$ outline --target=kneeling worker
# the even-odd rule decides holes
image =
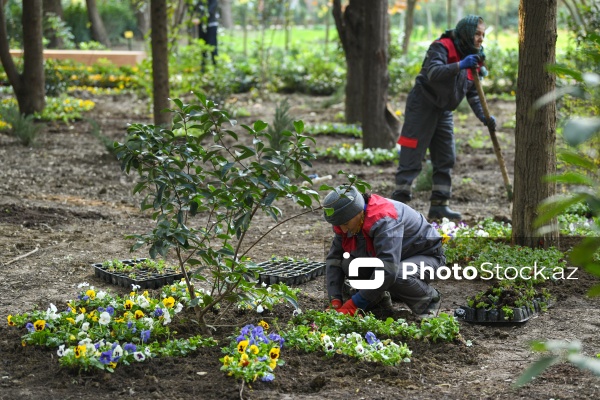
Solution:
[[[420,269],[414,274],[403,276],[402,263],[412,263],[418,266],[422,263],[435,269],[446,263],[442,245],[442,239],[436,229],[429,224],[423,215],[403,203],[372,194],[362,194],[353,186],[340,186],[326,196],[323,202],[326,221],[333,225],[335,235],[326,262],[326,281],[330,307],[341,313],[354,315],[359,308],[367,311],[383,300],[389,294],[393,300],[404,302],[414,314],[424,318],[438,312],[441,302],[440,293],[428,284],[429,274],[425,273],[424,280],[420,279]],[[382,261],[384,266],[384,278],[382,286],[375,289],[361,289],[344,303],[342,293],[345,279],[349,277],[349,267],[352,260],[360,257],[375,257]],[[359,269],[359,276],[353,279],[372,279],[376,268],[364,267]]]

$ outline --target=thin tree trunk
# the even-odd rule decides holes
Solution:
[[[221,25],[226,29],[233,29],[232,4],[232,0],[220,0],[220,7]]]
[[[86,4],[88,13],[88,17],[90,21],[91,25],[91,33],[92,39],[98,42],[107,47],[110,47],[110,42],[105,28],[97,7],[96,0],[86,0]]]
[[[365,8],[365,28],[364,37],[366,42],[363,48],[363,79],[362,101],[363,117],[362,124],[364,148],[392,148],[398,136],[398,132],[393,131],[386,120],[387,100],[387,89],[389,81],[389,76],[387,67],[388,61],[389,33],[388,0],[371,0],[369,6]]]
[[[20,113],[26,115],[30,115],[36,112],[41,112],[45,106],[45,84],[43,64],[42,19],[42,0],[23,0],[22,26],[27,28],[23,30],[23,57],[24,61],[23,74],[19,73],[10,54],[4,11],[4,7],[0,7],[0,59],[16,96]]]
[[[407,0],[407,7],[405,11],[405,32],[402,45],[402,54],[407,55],[408,51],[410,40],[414,24],[414,12],[417,0]]]
[[[158,126],[165,126],[171,123],[171,115],[161,111],[169,107],[169,82],[168,59],[167,10],[166,0],[151,0],[151,34],[152,56],[153,84],[153,93],[154,97],[153,102],[153,108],[154,124]]]
[[[537,99],[555,89],[556,79],[554,74],[547,71],[545,66],[555,63],[555,54],[557,34],[556,20],[557,0],[521,0],[519,10],[519,59],[516,104],[515,160],[514,177],[514,203],[512,215],[513,228],[512,235],[513,243],[532,247],[556,245],[558,240],[558,232],[548,233],[542,236],[536,233],[533,224],[538,214],[537,209],[540,202],[554,194],[556,190],[556,184],[542,181],[544,177],[556,171],[556,156],[555,152],[556,132],[556,104],[552,102],[535,111],[531,107]]]
[[[138,8],[136,8],[135,13],[137,24],[137,30],[136,34],[141,38],[144,38],[147,34],[150,28],[150,6],[145,2]]]
[[[347,69],[345,97],[345,117],[347,123],[362,123],[362,118],[363,62],[364,17],[365,13],[364,8],[366,0],[351,0],[342,14],[341,0],[333,0],[333,5],[332,12],[338,33],[345,55]]]
[[[62,20],[64,19],[62,5],[61,0],[43,0],[43,12],[44,18],[47,18],[51,13]],[[52,31],[47,33],[47,37],[49,41],[48,43],[48,47],[53,49],[58,48],[63,48],[63,43],[62,38],[56,36],[56,32]]]

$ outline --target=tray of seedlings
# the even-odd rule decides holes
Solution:
[[[157,289],[170,284],[184,277],[179,267],[167,265],[163,260],[155,260],[143,258],[138,259],[116,260],[108,260],[101,263],[91,264],[95,272],[95,276],[111,284],[130,288],[134,284],[138,286],[142,289]]]
[[[503,283],[507,281],[502,281],[483,291],[482,291],[471,297],[467,298],[467,305],[460,306],[455,310],[454,314],[457,319],[472,323],[488,324],[507,323],[524,323],[537,314],[547,311],[551,304],[551,298],[549,293],[545,289],[537,290],[534,286],[521,283]]]
[[[258,263],[262,269],[259,273],[259,282],[269,285],[279,283],[283,283],[289,286],[303,284],[325,274],[325,263],[321,262],[302,261],[287,259],[275,259]]]

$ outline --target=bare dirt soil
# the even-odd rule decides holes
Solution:
[[[56,123],[45,127],[36,147],[25,148],[15,139],[0,133],[0,322],[0,395],[0,399],[111,399],[118,398],[227,399],[240,398],[238,383],[219,370],[220,347],[205,348],[185,358],[160,358],[121,368],[114,374],[99,372],[79,374],[60,368],[55,351],[21,346],[22,331],[6,325],[6,315],[25,312],[37,305],[44,309],[51,303],[59,305],[76,295],[81,282],[118,293],[124,290],[95,278],[90,264],[116,258],[148,257],[144,249],[131,255],[126,234],[147,232],[154,222],[138,210],[139,198],[131,194],[136,177],[122,174],[119,164],[92,134],[94,124],[86,120],[68,124]],[[600,353],[598,301],[584,295],[595,280],[581,272],[578,279],[549,287],[558,299],[556,307],[522,325],[490,326],[461,325],[462,336],[474,344],[469,348],[460,343],[408,342],[413,352],[412,362],[393,368],[339,357],[325,358],[323,353],[306,354],[285,348],[281,355],[287,364],[276,371],[276,379],[270,383],[260,382],[244,387],[243,398],[266,399],[399,399],[481,398],[500,399],[596,399],[600,397],[600,380],[565,363],[553,366],[533,382],[518,390],[510,387],[518,375],[539,356],[529,351],[529,341],[546,338],[582,341],[586,355]],[[483,127],[467,110],[467,118],[455,116],[458,158],[453,176],[455,184],[453,205],[469,224],[489,216],[506,222],[512,216],[495,156]],[[286,224],[253,249],[252,258],[266,261],[272,254],[322,261],[331,232],[319,211]],[[129,95],[96,98],[97,106],[88,117],[96,121],[102,134],[113,140],[123,140],[128,122],[149,122],[146,104]],[[373,192],[389,196],[393,188],[394,165],[369,166],[322,160],[315,162],[311,173],[335,175],[332,183],[338,183],[337,170],[353,172],[371,184]],[[324,109],[324,98],[313,98],[291,95],[292,114],[306,123],[333,121],[333,116],[343,110],[341,103]],[[481,282],[442,281],[433,283],[443,294],[443,309],[450,312],[488,284]],[[235,105],[247,109],[253,117],[238,119],[247,124],[259,118],[271,123],[279,97],[258,101],[240,95]],[[322,278],[301,285],[300,306],[304,309],[323,307],[325,297]],[[236,326],[259,322],[259,315],[225,315],[214,336],[224,345]],[[500,128],[500,140],[511,177],[514,154],[514,129]],[[501,125],[514,119],[514,103],[491,101],[489,106]],[[352,142],[346,137],[318,136],[318,148]],[[263,216],[256,219],[252,235],[256,239],[274,223]],[[411,206],[426,214],[429,192],[418,193]],[[265,318],[287,320],[292,310],[282,306]],[[195,329],[176,321],[182,335]],[[280,206],[289,215],[298,210],[287,204]],[[408,316],[402,304],[395,304],[398,314]],[[393,104],[403,112],[403,98]]]

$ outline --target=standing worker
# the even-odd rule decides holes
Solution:
[[[485,34],[485,25],[481,16],[469,15],[459,21],[455,29],[446,31],[440,38],[431,44],[424,59],[421,70],[407,99],[404,124],[398,142],[401,147],[399,154],[399,164],[395,177],[396,188],[392,195],[392,199],[405,203],[411,201],[411,187],[414,179],[419,175],[427,149],[429,149],[433,171],[433,184],[428,219],[440,219],[444,218],[460,220],[461,214],[448,208],[451,195],[451,172],[456,160],[454,135],[453,112],[465,97],[478,119],[488,127],[495,129],[496,122],[493,116],[486,120],[473,80],[472,68],[480,69],[485,57],[482,44]]]
[[[199,0],[196,5],[195,10],[199,15],[198,22],[198,38],[203,40],[208,45],[213,46],[211,57],[213,64],[215,63],[215,58],[218,54],[217,43],[218,14],[217,10],[218,4],[217,0]],[[206,55],[203,53],[202,65],[204,68],[204,64]]]
[[[435,270],[446,262],[442,246],[442,239],[436,230],[425,219],[423,215],[402,203],[373,194],[362,194],[353,186],[340,186],[328,194],[323,202],[326,221],[333,225],[335,235],[326,260],[326,283],[330,307],[341,313],[354,315],[358,309],[369,311],[391,300],[404,302],[413,313],[421,317],[426,317],[437,313],[441,304],[441,297],[438,291],[428,284],[431,276],[423,269],[425,279],[421,279],[421,263]],[[343,291],[345,279],[349,277],[350,262],[357,258],[375,257],[383,262],[383,281],[380,287],[372,289],[361,289],[345,302],[343,302]],[[358,279],[364,280],[376,278],[375,268],[367,267],[359,268]],[[404,263],[410,263],[418,269],[413,272],[414,267],[404,273]]]

